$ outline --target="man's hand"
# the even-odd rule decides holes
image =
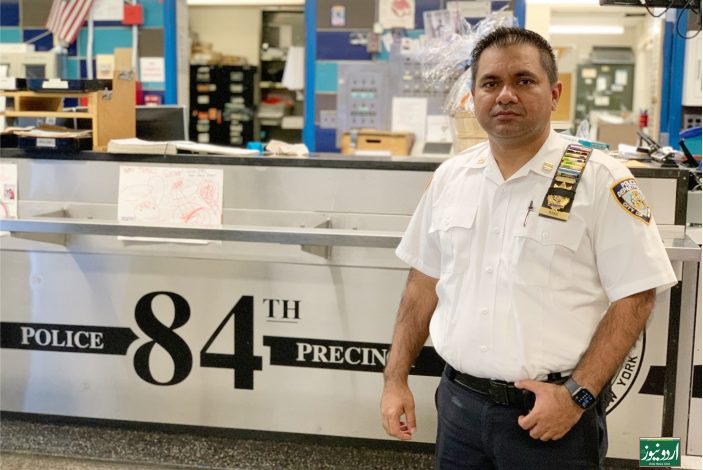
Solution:
[[[415,405],[413,396],[407,384],[396,381],[389,381],[385,384],[381,402],[381,411],[383,427],[388,434],[402,440],[410,440],[415,432],[416,428],[415,413]],[[406,422],[401,421],[401,416],[405,416]]]
[[[381,400],[381,412],[384,429],[390,435],[402,440],[410,440],[415,432],[416,424],[414,399],[407,383],[410,369],[417,358],[429,334],[429,324],[437,302],[437,296],[435,290],[438,279],[430,277],[411,267],[399,309],[394,330],[392,343],[384,373],[384,388]],[[405,422],[401,422],[401,416],[405,416]]]
[[[563,385],[553,384],[530,380],[524,380],[514,383],[517,388],[528,390],[535,394],[535,405],[529,413],[518,418],[518,425],[529,433],[531,437],[542,441],[557,440],[562,438],[579,420],[584,411],[573,401],[568,391]]]

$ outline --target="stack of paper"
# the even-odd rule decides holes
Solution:
[[[177,154],[177,149],[174,142],[160,141],[148,141],[136,138],[127,138],[125,139],[113,139],[108,142],[107,149],[108,153],[133,154],[154,154],[158,155],[173,154]]]
[[[83,130],[71,129],[64,127],[44,124],[44,125],[38,127],[22,130],[14,130],[14,134],[15,134],[21,137],[46,138],[87,138],[91,136],[92,132],[91,130]]]
[[[205,144],[188,141],[179,141],[175,143],[178,150],[188,151],[196,153],[202,153],[237,156],[244,156],[259,155],[259,151],[255,150],[209,144]]]
[[[258,150],[254,150],[232,147],[198,143],[189,141],[148,141],[136,138],[130,138],[126,139],[113,139],[108,142],[107,151],[110,153],[172,155],[177,154],[179,150],[188,152],[213,154],[217,155],[250,156],[259,154]]]

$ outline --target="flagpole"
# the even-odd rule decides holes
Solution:
[[[47,30],[46,34],[52,34],[52,38],[53,46],[50,52],[54,53],[56,57],[57,63],[56,77],[49,77],[52,78],[66,78],[68,73],[67,66],[67,50],[64,46],[62,41],[58,33],[58,29],[60,26],[60,17],[62,13],[62,0],[54,0],[46,24]],[[41,35],[28,42],[34,42],[44,35]]]
[[[87,79],[94,79],[93,61],[94,39],[94,21],[93,8],[91,5],[90,11],[88,17],[88,22],[86,56],[86,69]]]
[[[92,18],[92,9],[95,0],[53,0],[52,4],[46,24],[46,28],[53,33],[54,43],[54,51],[66,54],[68,46],[76,40],[83,25],[87,18]],[[88,32],[89,38],[87,48],[87,72],[92,73],[93,68],[92,59],[93,47],[92,32],[90,28],[92,24],[92,20]]]

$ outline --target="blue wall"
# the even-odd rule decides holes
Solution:
[[[0,0],[0,43],[22,43],[47,32],[45,25],[51,3],[50,1],[23,0]],[[116,47],[133,47],[131,26],[124,26],[118,21],[95,21],[93,54],[111,54]],[[160,46],[157,39],[163,36],[166,6],[173,0],[139,0],[144,10],[144,23],[140,28],[140,38],[145,35],[144,41],[149,41],[160,50],[160,56],[164,55],[163,38]],[[77,79],[86,77],[87,27],[83,26],[75,42],[69,46],[66,69],[62,78]],[[49,34],[34,43],[36,51],[47,51],[53,48],[53,35]],[[149,93],[163,96],[166,88],[165,83],[148,83],[143,87]],[[156,39],[157,44],[153,44]]]
[[[371,34],[378,5],[377,0],[306,0],[305,10],[306,18],[306,81],[304,142],[312,151],[323,152],[337,152],[336,143],[336,130],[319,127],[319,119],[320,111],[336,111],[336,104],[338,63],[342,61],[360,61],[387,60],[387,50],[377,54],[366,53],[366,45],[350,45],[350,35],[354,33]],[[445,9],[445,0],[415,0],[415,9],[414,28],[404,31],[408,37],[419,37],[423,32],[423,13],[427,11]],[[491,0],[491,10],[496,11],[508,6],[512,7],[520,24],[524,24],[524,8],[525,0]],[[347,27],[333,27],[329,26],[330,10],[333,5],[344,5],[346,10]],[[468,19],[472,23],[480,19]]]

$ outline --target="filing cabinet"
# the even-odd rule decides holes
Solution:
[[[254,140],[254,132],[256,67],[246,66],[203,65],[191,65],[190,76],[190,135],[192,140],[202,143],[237,146],[245,146],[248,141]]]

